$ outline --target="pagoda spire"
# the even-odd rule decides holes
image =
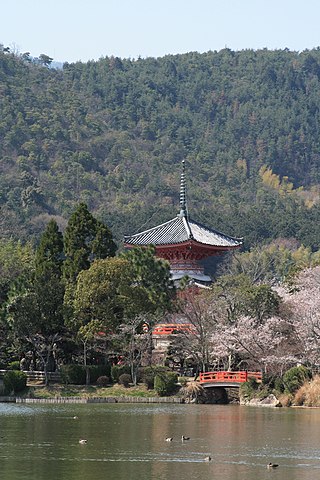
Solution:
[[[185,160],[182,160],[182,168],[180,186],[180,211],[179,216],[182,217],[188,217],[187,207],[186,200],[186,190],[185,171]]]

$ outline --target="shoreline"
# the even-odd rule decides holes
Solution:
[[[184,398],[178,397],[136,397],[132,396],[106,397],[62,397],[40,398],[27,398],[11,396],[0,396],[0,403],[33,404],[125,404],[123,403],[132,404],[187,404]],[[278,405],[246,403],[239,403],[238,405],[242,407],[259,407],[278,408],[281,406]],[[288,407],[280,407],[283,408],[308,409],[320,409],[318,406],[292,405]]]
[[[177,397],[139,397],[135,396],[103,397],[62,397],[40,398],[27,398],[11,396],[0,396],[0,403],[7,403],[30,404],[38,403],[47,404],[80,404],[123,403],[148,403],[152,404],[159,403],[163,403],[184,404],[185,402],[183,398]]]

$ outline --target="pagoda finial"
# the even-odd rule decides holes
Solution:
[[[179,216],[183,217],[187,217],[186,195],[186,191],[185,172],[185,160],[182,160],[182,170],[181,174],[180,191],[180,211]]]

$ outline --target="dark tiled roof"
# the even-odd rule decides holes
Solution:
[[[167,245],[181,243],[185,242],[189,240],[193,240],[202,244],[207,245],[221,247],[239,247],[242,243],[242,239],[231,237],[223,234],[215,230],[206,227],[184,216],[178,216],[165,223],[142,232],[129,236],[125,236],[124,239],[125,243],[131,245],[146,245],[151,244],[156,245]]]

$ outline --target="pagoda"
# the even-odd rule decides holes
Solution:
[[[191,219],[188,214],[186,198],[185,161],[182,161],[182,167],[180,193],[180,211],[178,215],[172,219],[162,224],[136,234],[124,236],[124,244],[125,248],[132,248],[136,246],[146,246],[151,244],[155,246],[157,256],[164,259],[168,260],[170,264],[172,278],[175,283],[179,283],[182,278],[187,276],[197,284],[208,285],[212,282],[211,277],[204,272],[204,266],[200,262],[209,257],[219,255],[225,252],[239,248],[242,244],[242,239],[229,236],[201,224]]]

